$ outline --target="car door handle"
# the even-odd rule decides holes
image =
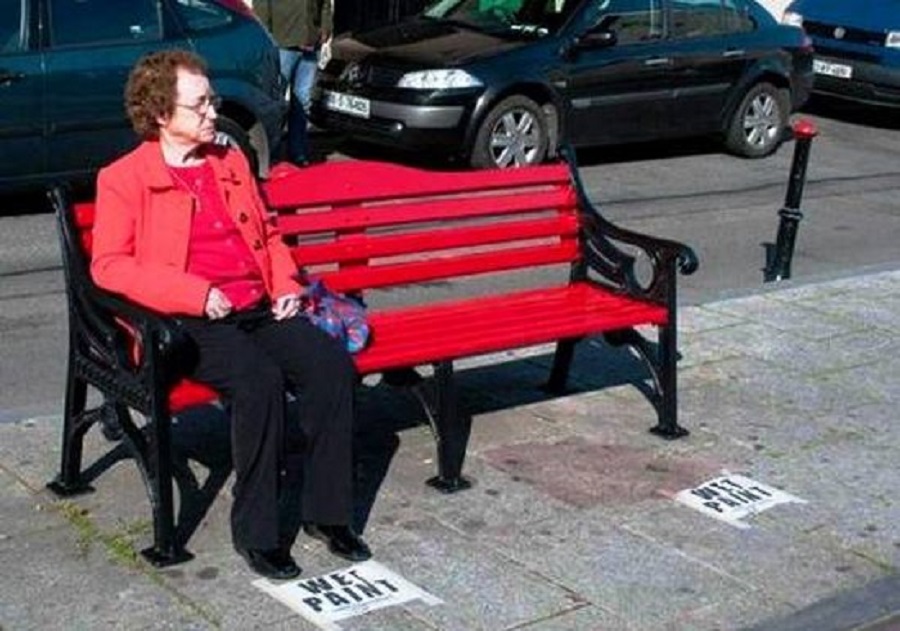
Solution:
[[[743,49],[729,49],[723,52],[722,56],[726,58],[731,58],[744,56],[747,52]]]
[[[9,72],[4,70],[0,70],[0,85],[4,85],[12,83],[21,80],[25,78],[25,74],[18,72]]]
[[[651,67],[655,67],[668,65],[672,65],[672,59],[667,57],[655,57],[644,60],[644,66]]]

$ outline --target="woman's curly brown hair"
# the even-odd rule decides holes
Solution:
[[[140,59],[130,73],[125,90],[125,107],[133,128],[143,139],[155,139],[159,137],[159,127],[157,119],[162,116],[169,116],[174,113],[177,91],[177,69],[181,68],[190,72],[207,75],[207,65],[201,57],[190,51],[173,49],[150,54]]]

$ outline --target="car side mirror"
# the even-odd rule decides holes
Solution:
[[[578,37],[575,42],[575,47],[579,49],[594,49],[605,48],[613,46],[617,43],[618,39],[615,31],[602,28],[598,28],[589,31]]]

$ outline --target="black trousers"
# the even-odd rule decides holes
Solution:
[[[266,308],[234,314],[220,321],[186,317],[182,321],[198,352],[188,376],[212,386],[229,401],[232,412],[231,439],[232,459],[236,477],[231,514],[232,539],[236,547],[267,550],[292,544],[300,525],[291,522],[300,513],[305,521],[330,525],[350,525],[352,517],[352,439],[356,377],[353,362],[343,345],[300,316],[276,322]],[[292,459],[285,452],[286,441],[294,429],[285,426],[285,388],[295,389],[299,399],[299,420],[303,447],[301,476],[287,474],[285,463]],[[283,488],[286,481],[302,479],[302,490]],[[302,507],[286,506],[285,497],[298,498]]]

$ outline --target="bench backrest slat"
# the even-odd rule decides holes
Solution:
[[[323,210],[290,212],[294,205],[278,209],[280,230],[287,236],[298,236],[330,231],[348,231],[406,224],[454,221],[471,218],[539,212],[562,208],[570,210],[574,207],[575,200],[571,191],[565,188],[539,189],[534,186],[515,191],[490,194],[480,190],[474,190],[477,195],[459,196],[452,198],[435,198],[431,197],[393,200],[376,205],[355,204],[348,207],[334,207]],[[297,193],[302,198],[302,188]]]
[[[446,259],[432,259],[424,261],[414,261],[382,266],[362,266],[330,272],[323,272],[319,275],[333,289],[339,291],[352,291],[379,288],[451,278],[554,264],[569,263],[578,255],[578,245],[574,242],[566,242],[547,247],[534,247],[487,252]]]
[[[401,234],[371,234],[359,239],[348,236],[324,242],[294,247],[293,254],[298,265],[318,265],[330,263],[341,264],[384,257],[395,257],[431,251],[445,251],[459,248],[474,247],[500,243],[561,237],[576,238],[578,230],[578,221],[574,215],[569,215],[545,217],[527,221],[513,221],[465,227],[439,228],[428,231],[413,231]]]

